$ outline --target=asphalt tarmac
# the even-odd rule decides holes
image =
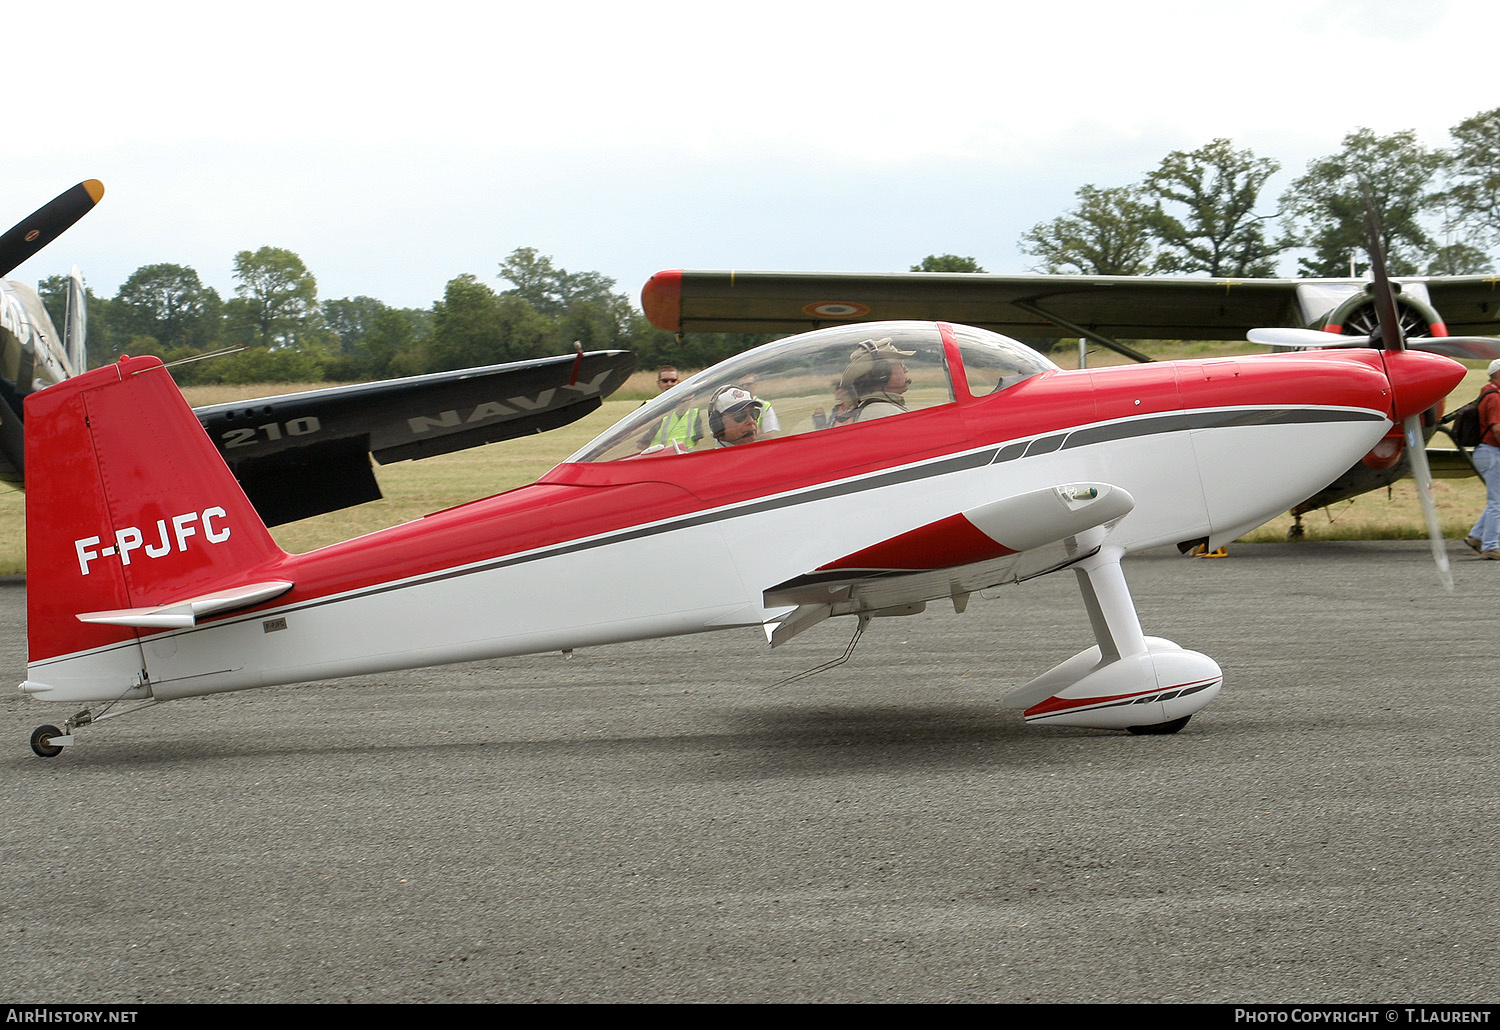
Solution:
[[[1149,553],[1125,564],[1146,631],[1214,656],[1227,672],[1224,693],[1175,737],[1025,727],[998,696],[1092,642],[1072,575],[1056,575],[974,598],[965,616],[946,609],[874,623],[848,664],[785,687],[771,684],[838,655],[853,623],[835,619],[774,652],[751,630],[179,701],[82,731],[80,745],[49,761],[29,752],[30,729],[72,713],[6,692],[0,738],[6,814],[0,832],[0,998],[10,1003],[309,1002],[962,1002],[1494,1003],[1500,996],[1500,861],[1496,857],[1500,732],[1499,568],[1450,543],[1459,593],[1442,596],[1424,543],[1237,545],[1225,561]],[[12,684],[24,677],[24,587],[0,586],[0,656]]]

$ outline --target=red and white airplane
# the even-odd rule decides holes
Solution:
[[[83,725],[169,700],[263,686],[722,629],[760,627],[774,646],[830,616],[906,614],[945,597],[962,613],[972,592],[1068,568],[1075,572],[1096,642],[1004,698],[1034,723],[1173,733],[1220,692],[1223,674],[1213,659],[1142,631],[1120,561],[1140,548],[1226,543],[1333,480],[1389,430],[1444,398],[1466,371],[1448,357],[1408,350],[1349,350],[1065,371],[1031,349],[990,331],[935,321],[837,326],[770,343],[707,369],[647,404],[532,485],[302,555],[280,551],[159,360],[129,357],[27,397],[27,463],[36,470],[27,502],[29,671],[21,690],[37,700],[91,707],[31,737],[36,754],[56,755]]]

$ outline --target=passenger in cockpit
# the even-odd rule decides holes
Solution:
[[[856,420],[863,421],[906,412],[905,394],[910,384],[907,366],[899,359],[912,356],[915,352],[900,350],[887,337],[879,340],[868,340],[860,343],[851,356],[840,382],[841,386],[852,388],[858,400]]]
[[[820,406],[814,409],[812,417],[816,429],[832,428],[855,421],[857,417],[858,401],[852,388],[844,385],[841,381],[834,381],[833,386],[834,405],[830,414]]]

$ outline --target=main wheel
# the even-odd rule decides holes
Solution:
[[[1182,729],[1189,722],[1191,715],[1177,719],[1157,724],[1127,727],[1129,732],[1136,735],[1162,735],[1175,733]]]
[[[52,743],[52,738],[65,735],[58,727],[50,725],[43,725],[34,730],[30,739],[30,745],[35,754],[41,757],[54,757],[62,752],[63,746]]]

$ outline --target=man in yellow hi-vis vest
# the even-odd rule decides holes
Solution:
[[[701,409],[692,405],[693,397],[684,398],[672,412],[662,418],[647,434],[640,438],[639,447],[646,449],[675,445],[684,450],[690,450],[704,438]],[[663,366],[658,372],[657,385],[659,391],[664,392],[676,385],[679,380],[677,369],[672,366]]]

